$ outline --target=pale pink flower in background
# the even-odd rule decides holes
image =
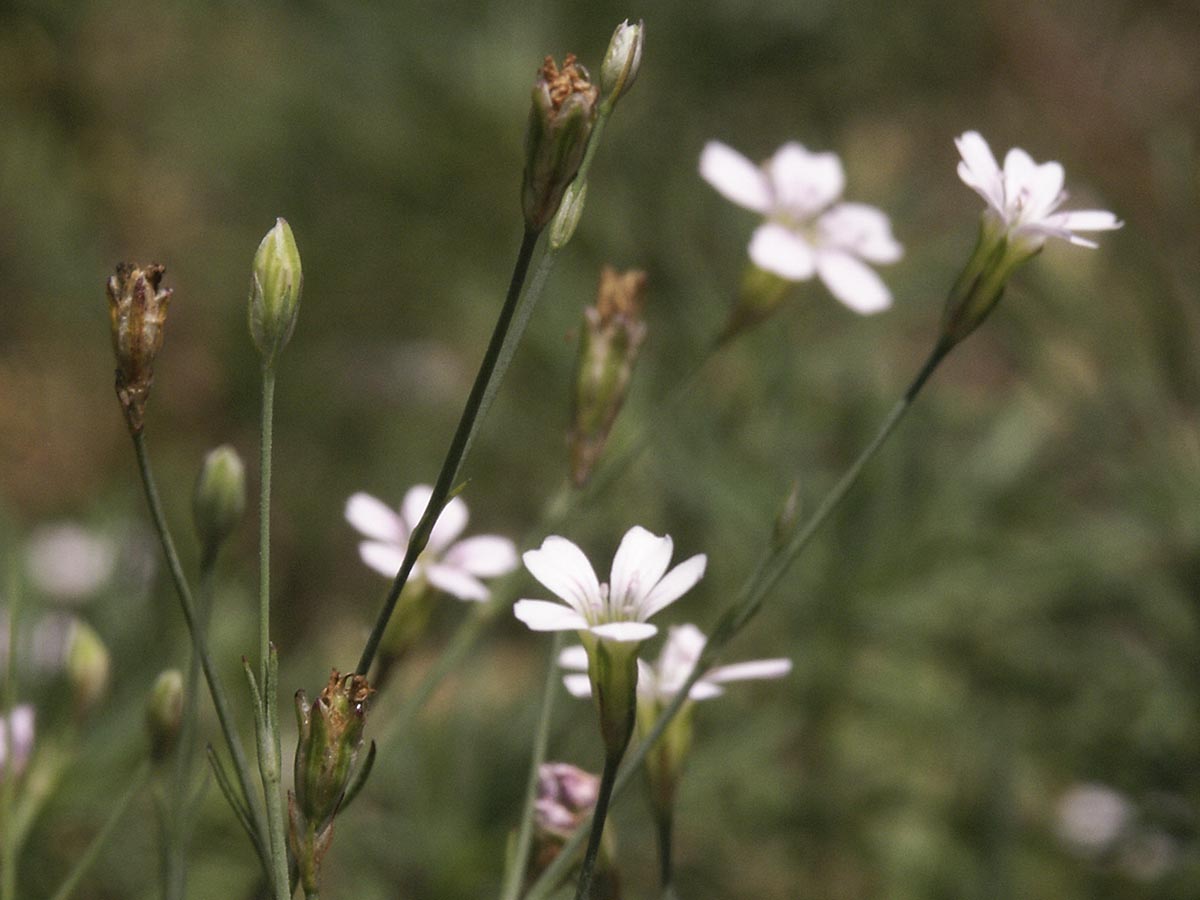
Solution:
[[[1018,241],[1028,251],[1039,250],[1047,238],[1056,237],[1077,245],[1092,248],[1099,246],[1093,241],[1079,236],[1076,231],[1102,231],[1120,228],[1123,224],[1112,212],[1097,210],[1057,211],[1068,196],[1063,189],[1064,169],[1058,162],[1037,163],[1021,148],[1012,148],[1007,152],[1002,170],[987,142],[978,132],[969,131],[954,140],[962,158],[957,170],[962,181],[978,193],[988,204],[988,213],[998,221],[1010,240]]]
[[[19,777],[27,765],[33,749],[35,729],[35,717],[34,708],[29,705],[18,705],[6,716],[0,716],[0,781],[11,772],[15,776]],[[10,743],[12,750],[12,765],[9,764],[8,755]]]
[[[116,542],[111,538],[89,530],[75,523],[66,522],[38,527],[31,536],[25,549],[27,568],[33,584],[42,592],[63,600],[78,601],[96,592],[111,580],[116,569],[118,558]]]
[[[694,670],[706,642],[706,636],[693,624],[672,626],[656,661],[652,664],[638,659],[639,675],[637,689],[639,701],[663,704],[671,701]],[[695,701],[709,699],[723,694],[722,684],[732,681],[781,678],[791,672],[793,662],[785,658],[773,658],[713,667],[689,689],[689,699]],[[586,673],[588,661],[584,647],[576,645],[564,649],[559,657],[559,666],[572,671],[563,677],[565,688],[576,697],[588,697],[592,692]]]
[[[646,621],[692,588],[704,574],[707,559],[704,554],[694,555],[667,572],[673,551],[673,542],[669,536],[657,536],[639,526],[634,526],[625,535],[614,557],[609,582],[602,584],[584,553],[573,542],[558,536],[547,537],[539,549],[526,552],[523,557],[526,567],[539,582],[561,599],[563,603],[521,598],[514,606],[514,614],[531,629],[537,631],[584,630],[604,640],[622,643],[636,643],[653,636],[658,629]]]
[[[754,231],[748,251],[754,265],[789,281],[805,281],[817,274],[837,300],[862,315],[882,311],[892,304],[891,292],[867,263],[891,264],[903,256],[903,247],[894,239],[888,217],[875,207],[859,203],[838,202],[846,183],[841,161],[835,153],[811,153],[798,143],[788,142],[760,167],[721,142],[711,141],[703,148],[699,165],[700,175],[731,202],[763,215],[767,220]]]
[[[516,548],[512,540],[496,535],[479,535],[455,541],[465,528],[468,520],[467,506],[460,497],[455,497],[445,507],[433,528],[426,548],[418,558],[411,575],[412,580],[423,579],[436,588],[463,600],[481,602],[490,599],[490,592],[480,579],[501,576],[514,570],[518,564]],[[368,493],[356,493],[347,500],[345,515],[348,522],[369,539],[359,544],[360,556],[369,567],[390,578],[395,578],[402,563],[411,535],[428,506],[433,488],[420,484],[407,492],[398,511]]]

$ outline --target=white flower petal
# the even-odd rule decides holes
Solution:
[[[669,572],[643,599],[640,606],[639,618],[645,621],[680,597],[689,590],[702,578],[706,568],[707,558],[705,554],[698,554],[681,563]]]
[[[630,601],[636,608],[640,601],[662,578],[669,565],[673,549],[672,539],[668,536],[657,536],[641,526],[633,526],[625,534],[614,557],[611,569],[610,592],[610,603],[614,608]]]
[[[774,658],[740,663],[717,667],[707,672],[704,679],[717,683],[726,683],[732,681],[759,679],[771,679],[783,677],[791,672],[793,666],[791,659],[781,658]]]
[[[697,701],[711,699],[722,695],[724,692],[723,688],[705,679],[700,679],[691,688],[688,695],[690,700]]]
[[[1049,218],[1070,232],[1081,231],[1115,230],[1120,228],[1124,225],[1114,214],[1108,211],[1094,210],[1079,210],[1059,213]]]
[[[704,146],[699,163],[699,171],[702,177],[720,193],[735,204],[765,214],[770,207],[771,199],[766,175],[759,167],[731,148],[717,141],[710,141]]]
[[[904,249],[893,237],[889,217],[876,207],[859,203],[842,203],[822,215],[817,223],[821,238],[822,246],[846,251],[875,263],[891,263],[901,259]]]
[[[870,267],[849,254],[833,250],[822,250],[817,257],[817,271],[822,280],[834,296],[849,308],[861,314],[871,314],[888,308],[891,304],[891,294],[885,284]]]
[[[552,631],[583,630],[588,628],[586,620],[577,612],[561,604],[543,600],[521,599],[514,604],[514,615],[533,631]]]
[[[1025,208],[1021,211],[1025,218],[1042,218],[1053,212],[1065,198],[1063,187],[1065,175],[1063,167],[1058,162],[1048,162],[1035,167],[1027,187],[1027,198]]]
[[[811,278],[815,270],[813,249],[808,242],[797,234],[777,223],[767,223],[758,227],[753,234],[748,250],[751,260],[760,268],[791,281],[803,281]]]
[[[629,643],[640,642],[654,636],[658,630],[656,626],[643,622],[620,621],[593,626],[588,630],[601,639],[621,643]]]
[[[465,502],[459,497],[454,497],[443,509],[431,532],[427,547],[435,554],[439,554],[465,529],[469,516]],[[410,531],[415,530],[429,505],[433,489],[427,485],[418,485],[410,489],[405,495],[401,509],[402,516]]]
[[[771,184],[775,210],[784,211],[796,219],[810,218],[840,197],[845,185],[844,169],[837,155],[829,152],[813,154],[797,143],[791,142],[782,146],[765,165]]]
[[[462,600],[478,602],[486,601],[491,597],[488,588],[472,575],[460,568],[445,564],[435,563],[426,568],[426,578],[431,585]]]
[[[363,492],[357,492],[347,500],[344,514],[347,522],[365,536],[378,540],[403,545],[407,544],[409,533],[398,513],[378,498]]]
[[[563,676],[563,683],[567,690],[574,696],[578,698],[589,698],[591,695],[591,683],[588,675],[575,673],[576,674],[568,674]]]
[[[392,544],[373,541],[359,543],[359,553],[361,558],[366,565],[383,575],[393,579],[397,575],[402,564],[404,556],[404,549]]]
[[[674,694],[692,673],[699,659],[707,640],[705,635],[695,625],[685,624],[671,627],[655,666],[664,690]]]
[[[548,536],[539,549],[527,551],[523,556],[525,566],[540,583],[580,613],[596,609],[601,604],[599,582],[592,567],[585,554],[572,542],[559,536]]]
[[[969,131],[954,140],[963,160],[958,167],[959,177],[970,187],[982,196],[984,200],[998,212],[1003,214],[1005,209],[1003,180],[998,164],[987,143],[978,132]]]
[[[585,647],[581,645],[574,645],[564,648],[560,653],[557,662],[560,667],[573,670],[586,671],[589,666],[588,654]]]
[[[442,559],[445,563],[458,567],[473,575],[481,577],[494,577],[506,574],[517,568],[519,560],[514,543],[506,538],[494,535],[480,535],[463,539],[447,549]]]

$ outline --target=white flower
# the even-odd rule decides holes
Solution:
[[[671,626],[666,641],[655,664],[638,659],[639,676],[637,690],[640,701],[660,704],[671,702],[696,666],[706,641],[705,635],[694,625]],[[695,701],[713,698],[723,693],[722,684],[732,681],[777,678],[787,675],[792,669],[792,661],[783,657],[753,661],[712,668],[690,688],[689,699]],[[563,649],[558,661],[561,667],[572,671],[563,677],[564,686],[574,696],[584,698],[591,695],[590,681],[585,673],[588,663],[586,652],[582,646],[577,645]]]
[[[0,716],[0,780],[8,774],[9,768],[7,757],[10,741],[12,746],[13,756],[11,769],[15,776],[19,776],[24,770],[32,753],[35,729],[34,722],[35,716],[33,707],[29,705],[18,705],[12,709],[8,716]]]
[[[431,585],[463,600],[483,602],[490,598],[490,590],[478,579],[500,576],[514,570],[518,564],[515,545],[509,539],[494,535],[479,535],[454,542],[465,528],[468,520],[466,504],[456,496],[445,507],[433,528],[426,548],[418,558],[411,575],[412,579],[424,578]],[[429,504],[433,488],[420,484],[407,491],[399,512],[367,493],[356,493],[346,502],[345,515],[347,521],[370,540],[359,543],[360,556],[367,565],[386,576],[394,579],[402,563],[410,537]]]
[[[39,527],[31,537],[25,550],[28,569],[32,581],[43,592],[68,601],[78,601],[96,592],[112,578],[117,564],[117,547],[112,539],[88,530],[73,522]]]
[[[962,158],[957,170],[960,178],[986,201],[992,214],[998,217],[1010,238],[1018,240],[1030,251],[1040,248],[1048,237],[1061,238],[1079,246],[1097,248],[1096,242],[1078,236],[1075,231],[1100,231],[1120,228],[1122,224],[1112,212],[1096,210],[1056,212],[1068,196],[1063,189],[1064,169],[1058,162],[1035,163],[1023,149],[1013,148],[1007,152],[1002,170],[984,138],[976,131],[969,131],[954,140]]]
[[[601,584],[586,556],[573,542],[558,536],[547,537],[539,549],[526,552],[523,557],[526,567],[541,584],[564,601],[566,605],[542,600],[522,599],[513,606],[516,617],[535,631],[577,630],[589,632],[599,638],[620,643],[636,643],[653,636],[658,629],[645,621],[689,591],[703,576],[706,566],[706,555],[698,553],[667,572],[673,550],[673,541],[668,535],[660,537],[639,526],[634,526],[625,535],[613,559],[609,584]]]
[[[897,262],[904,250],[893,237],[888,217],[875,207],[857,203],[837,203],[844,189],[845,173],[836,153],[811,153],[795,141],[784,145],[760,167],[721,142],[711,141],[703,148],[699,165],[700,175],[730,201],[763,215],[767,220],[755,230],[748,249],[751,260],[760,268],[790,281],[805,281],[817,274],[837,299],[852,310],[864,314],[878,312],[891,306],[891,292],[865,261],[880,264]]]

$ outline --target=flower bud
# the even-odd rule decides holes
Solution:
[[[195,528],[201,544],[206,552],[214,552],[233,532],[241,520],[245,507],[245,475],[244,464],[234,448],[228,445],[222,445],[209,452],[205,458],[195,486],[193,497],[193,516]]]
[[[591,84],[587,71],[577,64],[575,56],[568,53],[560,71],[552,57],[546,57],[534,84],[531,111],[526,134],[526,155],[522,192],[522,206],[527,228],[539,232],[557,212],[566,188],[575,177],[581,164],[597,113],[598,89]]]
[[[612,105],[633,85],[639,71],[644,43],[644,24],[641,19],[634,25],[630,25],[627,19],[615,29],[601,66],[600,85],[605,104]]]
[[[32,706],[25,704],[14,707],[6,716],[0,714],[0,783],[11,773],[15,777],[20,777],[24,771],[32,754],[35,734],[35,712]],[[8,756],[10,746],[12,751],[11,765]]]
[[[167,758],[173,750],[178,738],[182,721],[184,693],[182,673],[175,668],[162,671],[155,681],[148,698],[146,712],[146,722],[150,739],[152,759],[159,763]]]
[[[277,356],[290,339],[296,323],[303,284],[301,261],[292,231],[285,219],[278,218],[275,225],[264,237],[255,253],[249,304],[249,320],[252,337],[267,366],[273,366]]]
[[[328,683],[314,703],[310,705],[303,691],[296,692],[296,707],[299,737],[295,761],[295,798],[297,807],[310,827],[320,832],[333,819],[348,783],[352,768],[362,744],[367,700],[372,690],[364,677],[354,674],[342,676],[334,669]]]
[[[723,344],[768,318],[775,312],[786,295],[790,282],[776,274],[750,264],[743,274],[736,304],[732,309],[718,340]]]
[[[153,363],[162,346],[167,309],[173,291],[159,287],[164,271],[161,265],[140,266],[121,262],[107,284],[113,346],[117,363],[115,388],[131,433],[136,435],[143,430],[145,407],[153,380]]]
[[[74,621],[69,638],[66,659],[66,673],[74,694],[76,710],[81,714],[88,712],[100,701],[106,692],[110,674],[110,656],[106,647],[94,629],[80,619]]]
[[[550,762],[539,766],[537,792],[534,810],[534,835],[527,876],[530,881],[535,880],[556,858],[564,845],[593,811],[598,798],[599,777],[568,763]],[[616,873],[611,864],[614,853],[612,830],[609,826],[605,831],[595,869],[592,896],[597,899],[618,897]]]
[[[549,240],[552,249],[559,250],[573,237],[586,202],[587,190],[587,180],[576,179],[566,190],[558,211],[553,218],[550,225]]]
[[[572,477],[576,487],[582,487],[587,481],[603,450],[612,426],[624,402],[640,347],[646,336],[646,326],[641,318],[646,274],[636,269],[621,273],[606,265],[602,270],[595,306],[585,309],[579,357],[576,372],[571,431],[569,437]]]

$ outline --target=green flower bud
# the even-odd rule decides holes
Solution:
[[[569,437],[572,477],[576,487],[582,487],[587,481],[604,448],[613,423],[624,402],[640,347],[646,336],[646,327],[641,317],[646,277],[645,272],[634,270],[621,273],[606,265],[602,270],[595,306],[585,309],[573,400],[572,426]]]
[[[153,380],[153,363],[162,346],[167,312],[172,290],[159,288],[164,271],[161,265],[140,266],[121,262],[107,284],[113,346],[117,363],[115,388],[131,433],[136,435],[143,430],[145,406]]]
[[[600,85],[605,104],[612,105],[631,88],[636,78],[640,67],[644,43],[644,24],[641,19],[634,25],[630,25],[627,19],[615,29],[601,67]]]
[[[591,84],[587,71],[577,64],[575,55],[567,54],[561,71],[551,57],[547,56],[534,84],[531,112],[526,134],[526,155],[522,192],[522,207],[527,227],[534,231],[541,231],[558,210],[565,190],[575,177],[581,164],[597,113],[598,89]]]
[[[206,552],[213,552],[232,534],[243,516],[246,500],[244,464],[234,448],[228,445],[222,445],[207,453],[197,479],[193,495],[193,520],[198,537]]]
[[[296,323],[303,284],[301,261],[292,231],[285,219],[278,218],[276,224],[263,238],[254,257],[252,281],[249,303],[249,320],[252,337],[267,366],[273,366],[277,356],[290,339]]]
[[[76,710],[81,714],[87,713],[96,706],[106,693],[110,675],[110,654],[95,630],[81,620],[75,620],[72,624],[66,655],[66,673],[74,694]]]
[[[750,264],[743,273],[737,300],[721,333],[719,340],[723,344],[770,317],[783,301],[791,283],[778,275]]]
[[[586,180],[575,179],[568,188],[565,193],[559,209],[553,218],[550,225],[549,239],[551,248],[555,250],[561,249],[573,237],[586,202],[587,188]]]
[[[294,768],[296,804],[305,821],[318,832],[331,822],[341,801],[362,743],[367,700],[372,690],[364,677],[356,674],[342,676],[334,669],[329,682],[315,702],[310,705],[303,691],[296,692],[296,707],[299,736]]]
[[[151,758],[160,763],[169,756],[174,748],[179,735],[182,719],[184,694],[182,673],[175,668],[162,671],[154,683],[147,701],[146,718],[151,747]]]

